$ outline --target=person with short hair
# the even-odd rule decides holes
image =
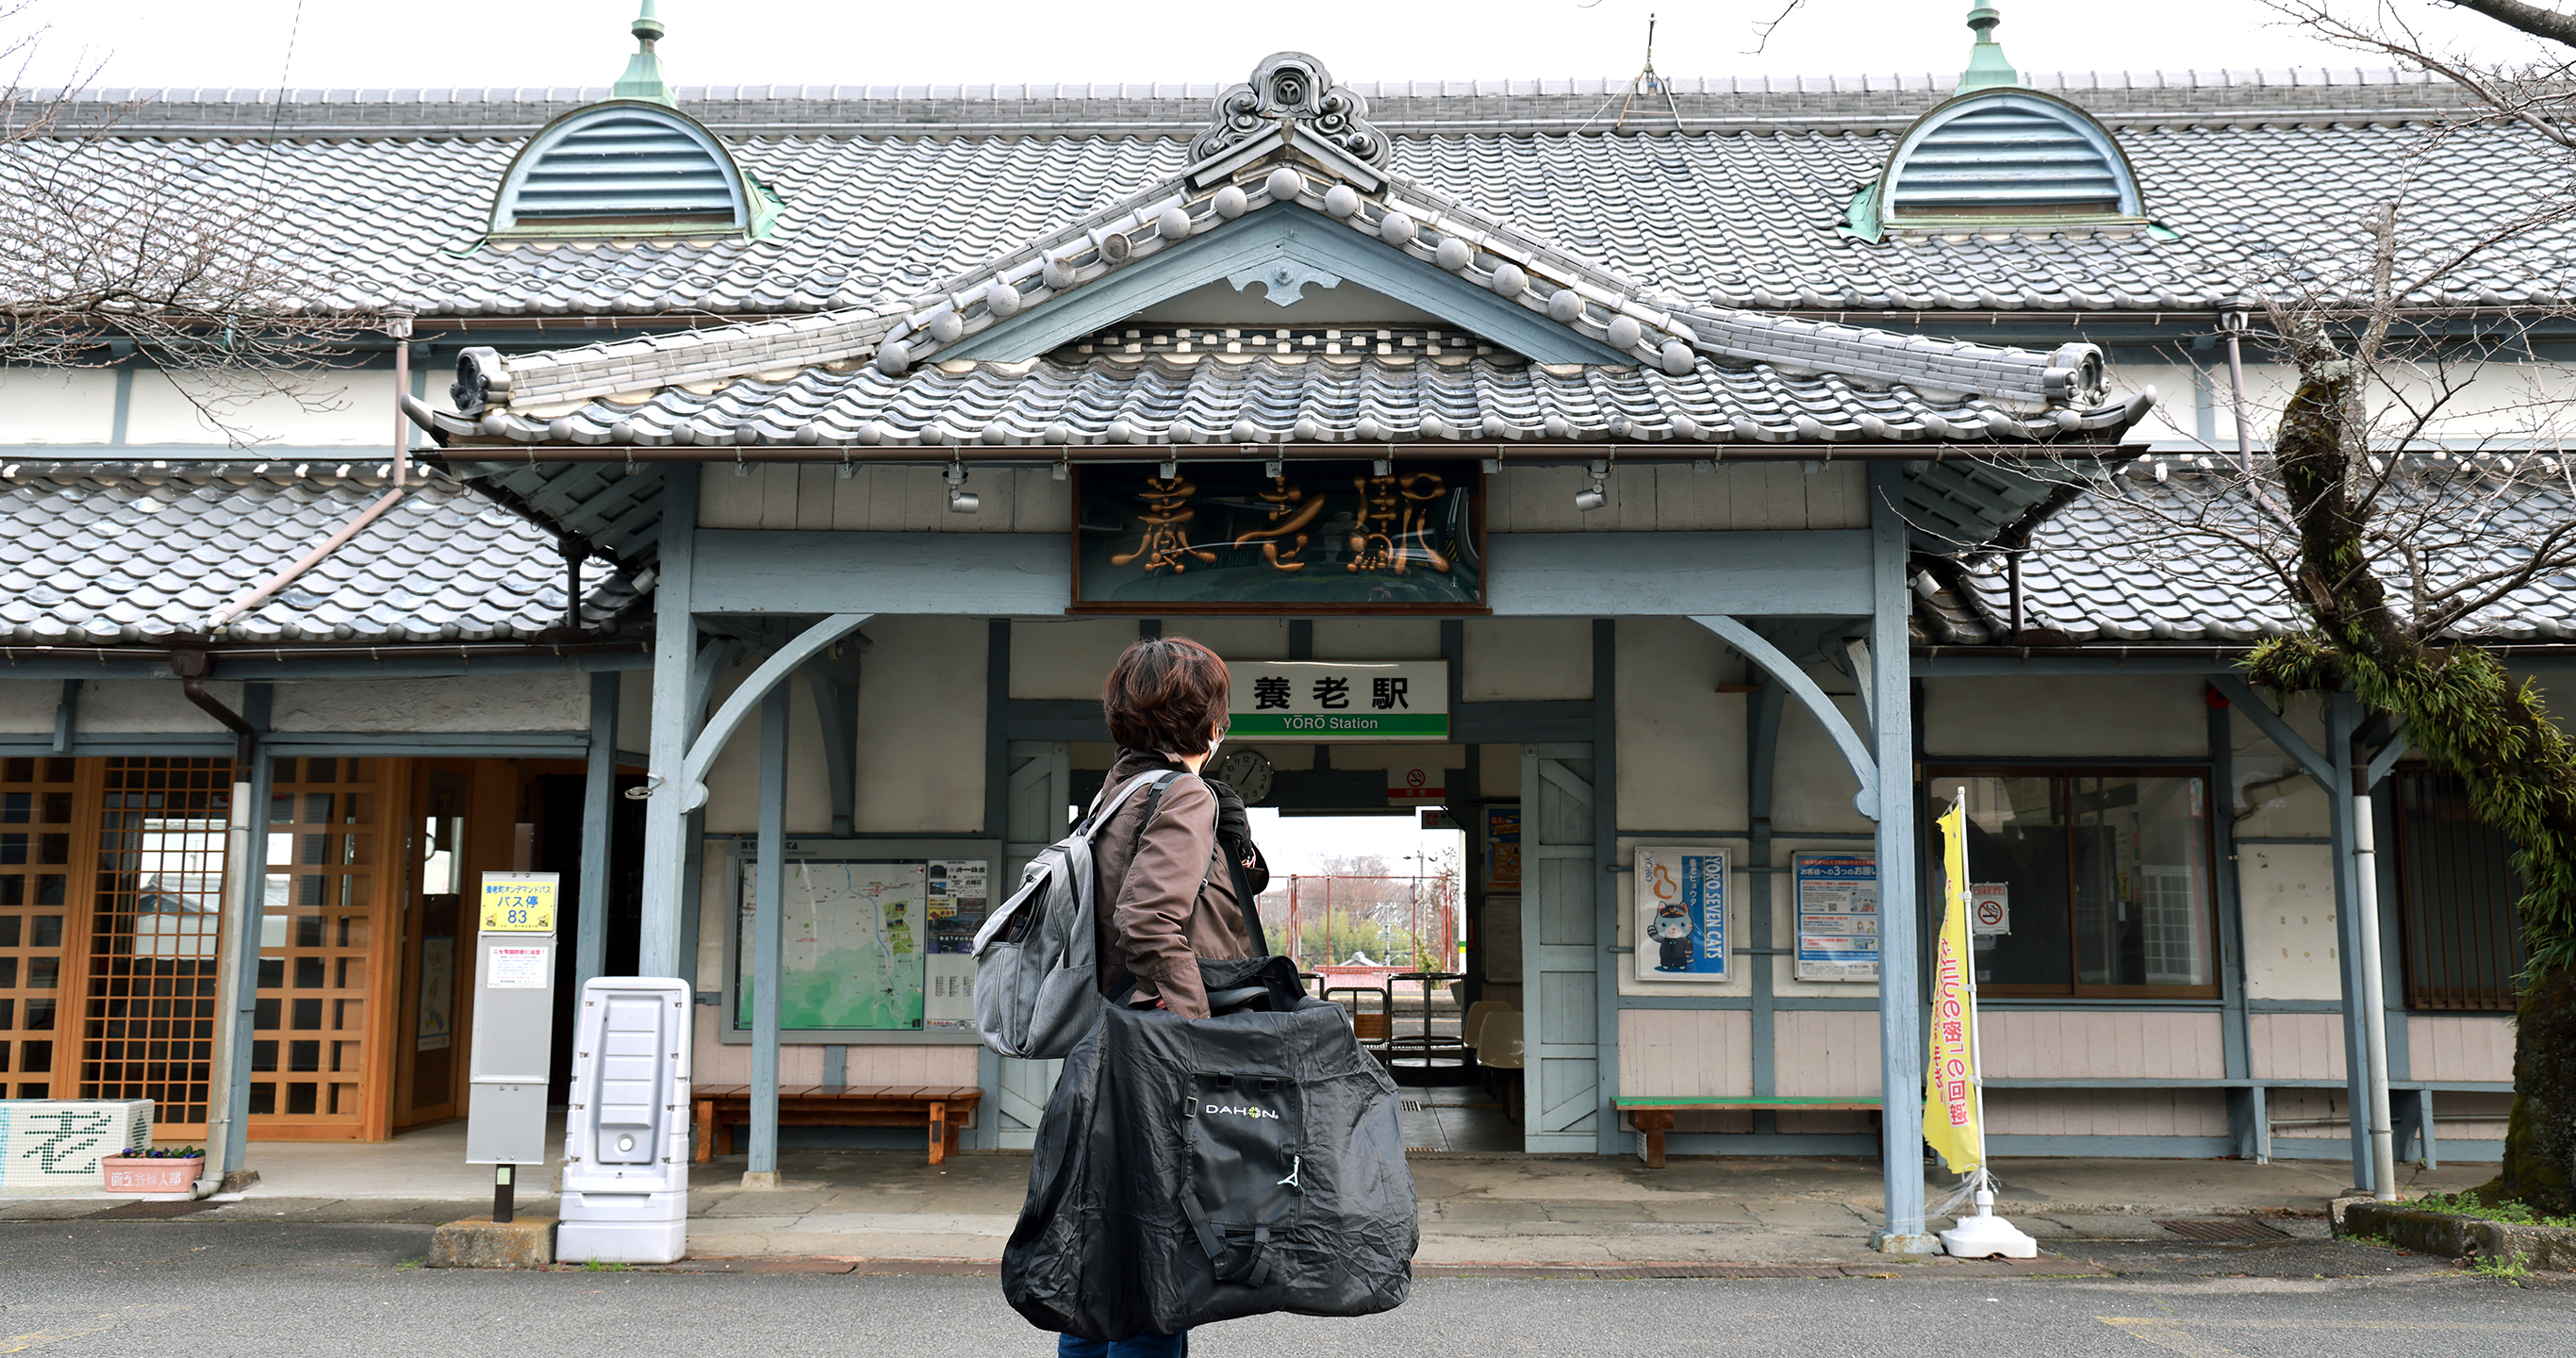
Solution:
[[[1204,645],[1183,637],[1140,638],[1121,655],[1104,684],[1103,705],[1119,753],[1101,788],[1104,798],[1140,775],[1173,769],[1185,774],[1169,781],[1158,801],[1145,789],[1128,798],[1095,837],[1099,975],[1102,992],[1116,1002],[1164,1009],[1190,1019],[1209,1016],[1197,960],[1247,958],[1255,953],[1238,899],[1235,866],[1259,868],[1240,799],[1222,784],[1200,775],[1222,741],[1228,725],[1229,674],[1224,661]],[[1188,1331],[1104,1342],[1059,1335],[1059,1358],[1177,1358],[1188,1351]]]

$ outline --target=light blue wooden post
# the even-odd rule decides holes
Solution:
[[[1918,971],[1916,812],[1913,767],[1909,619],[1913,595],[1907,586],[1908,530],[1899,512],[1904,484],[1902,464],[1884,462],[1871,464],[1873,607],[1870,641],[1870,716],[1874,725],[1877,777],[1876,838],[1881,956],[1879,986],[1882,1052],[1882,1149],[1886,1222],[1875,1243],[1886,1253],[1936,1253],[1939,1241],[1926,1232],[1920,1108],[1923,1095],[1923,1013]]]
[[[699,469],[695,463],[665,463],[656,587],[656,627],[649,749],[651,793],[647,799],[638,968],[641,977],[679,977],[684,839],[689,810],[687,781],[680,776],[691,733],[691,682],[697,659],[697,628],[692,605]]]
[[[779,683],[762,700],[755,914],[755,953],[749,1162],[743,1183],[746,1188],[777,1188],[783,862],[788,730],[793,688]]]
[[[575,942],[576,994],[602,972],[614,809],[617,721],[621,674],[611,671],[592,675],[590,742],[584,794],[578,911]]]

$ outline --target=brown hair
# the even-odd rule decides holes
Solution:
[[[1226,721],[1230,676],[1226,664],[1209,648],[1185,637],[1151,637],[1133,642],[1114,665],[1103,688],[1103,704],[1110,731],[1119,747],[1189,756],[1209,748],[1211,730]]]

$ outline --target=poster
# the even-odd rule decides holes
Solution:
[[[971,1031],[975,1028],[973,989],[976,962],[972,957],[961,953],[941,951],[925,957],[924,1015],[926,1030]]]
[[[1879,961],[1877,872],[1873,853],[1803,852],[1793,855],[1796,949],[1795,978],[1804,981],[1875,982],[1878,978]]]
[[[925,1021],[925,941],[932,937],[925,862],[794,860],[783,865],[780,1022],[782,1030],[920,1030]],[[756,862],[743,860],[738,920],[735,1021],[738,1029],[751,1029],[756,949]]]
[[[445,1050],[451,1045],[455,971],[456,940],[452,937],[427,937],[422,941],[421,982],[415,1037],[415,1051]]]
[[[927,863],[925,883],[931,954],[963,954],[971,952],[972,941],[990,908],[988,860],[934,859]]]
[[[540,946],[491,947],[488,956],[485,986],[489,989],[545,989],[552,979],[551,949]]]
[[[1729,944],[1726,892],[1727,855],[1723,849],[1660,846],[1635,850],[1637,930],[1634,952],[1637,979],[1645,981],[1723,982],[1730,978],[1731,951]]]
[[[1521,885],[1521,819],[1517,805],[1508,807],[1496,806],[1487,808],[1487,835],[1489,852],[1487,886],[1496,890],[1517,890]]]

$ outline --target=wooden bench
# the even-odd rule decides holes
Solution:
[[[984,1092],[976,1087],[833,1086],[781,1086],[778,1096],[778,1121],[780,1126],[926,1126],[929,1164],[938,1165],[957,1150],[958,1127],[974,1111]],[[733,1153],[732,1124],[750,1121],[752,1098],[750,1085],[699,1085],[693,1092],[696,1109],[695,1163],[706,1164],[716,1155]]]
[[[1665,1136],[1674,1126],[1676,1113],[1686,1111],[1788,1110],[1793,1111],[1881,1111],[1882,1100],[1872,1097],[1708,1097],[1621,1096],[1613,1101],[1645,1137],[1644,1164],[1655,1169],[1666,1167]]]

